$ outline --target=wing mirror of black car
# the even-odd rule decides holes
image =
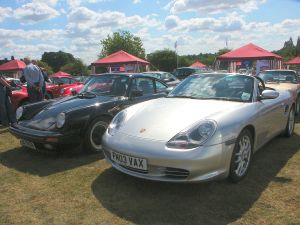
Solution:
[[[278,92],[274,90],[264,90],[260,96],[260,100],[269,99],[274,99],[278,97],[279,96],[279,92]]]
[[[166,92],[167,94],[171,92],[174,88],[175,87],[168,87],[166,90]]]
[[[132,98],[137,97],[143,96],[143,91],[141,90],[132,90],[131,93],[131,97],[134,97]]]

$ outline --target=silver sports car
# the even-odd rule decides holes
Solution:
[[[246,176],[250,166],[253,153],[273,138],[282,133],[288,137],[294,133],[295,103],[289,91],[277,91],[265,88],[264,83],[260,78],[236,74],[202,74],[189,76],[164,98],[144,102],[126,109],[117,114],[109,126],[103,138],[103,148],[106,159],[118,170],[127,174],[146,179],[163,181],[186,182],[196,182],[229,177],[232,182],[237,182]]]

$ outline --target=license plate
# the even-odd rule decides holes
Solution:
[[[111,152],[111,159],[115,162],[122,165],[132,168],[146,171],[147,169],[147,160],[143,158],[134,157],[126,155],[112,151]]]
[[[26,140],[21,139],[20,141],[21,145],[32,149],[36,150],[36,148],[34,144],[34,143],[31,142]]]

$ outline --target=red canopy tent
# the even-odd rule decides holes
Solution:
[[[61,71],[59,71],[55,73],[50,76],[71,76],[71,74]]]
[[[134,65],[134,69],[132,66],[132,68],[134,71],[139,70],[139,65],[149,65],[150,63],[145,60],[141,59],[122,50],[121,50],[117,52],[107,56],[92,63],[93,69],[95,69],[95,66],[99,66],[102,65],[110,67],[110,71],[111,69],[111,67],[115,65],[120,65],[120,68],[124,67],[124,68],[126,72],[126,64],[127,66],[131,64]]]
[[[26,65],[23,61],[19,60],[12,60],[8,62],[1,65],[0,66],[0,71],[18,71],[23,69],[27,66]]]
[[[230,72],[236,72],[236,63],[239,62],[247,60],[253,61],[262,60],[268,60],[270,69],[281,69],[282,67],[282,57],[278,55],[268,51],[251,43],[231,51],[222,55],[217,57],[217,62],[217,69],[221,61],[226,61],[230,63]]]
[[[190,67],[196,67],[201,68],[206,67],[206,65],[202,63],[198,60],[196,62],[190,65]]]
[[[297,57],[285,63],[287,65],[300,65],[300,57]]]

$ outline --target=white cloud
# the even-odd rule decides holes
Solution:
[[[5,19],[11,17],[13,10],[12,12],[12,8],[8,7],[0,7],[0,16],[1,14],[0,18],[0,22],[4,21]]]
[[[74,8],[73,9],[78,7],[82,5],[82,3],[95,3],[107,1],[112,1],[110,0],[66,0],[66,1],[70,8]]]
[[[92,32],[93,30],[101,28],[102,29],[118,29],[120,28],[125,29],[143,27],[152,27],[160,25],[160,24],[157,20],[150,16],[141,17],[140,15],[126,16],[124,13],[116,11],[112,11],[96,12],[87,8],[83,7],[78,7],[70,12],[68,19],[67,32],[72,36],[85,36]]]
[[[55,10],[56,9],[49,7],[47,4],[43,3],[36,2],[32,3],[28,3],[23,5],[19,8],[16,9],[14,13],[15,18],[21,22],[22,24],[26,24],[26,23],[30,24],[39,22],[51,19],[57,17],[59,14],[59,12]]]
[[[133,0],[133,4],[136,4],[141,3],[141,0]]]
[[[166,9],[170,10],[171,13],[178,13],[190,11],[194,11],[200,13],[218,13],[229,10],[237,10],[237,9],[241,10],[245,12],[249,12],[258,8],[259,5],[264,3],[267,1],[265,0],[225,0],[227,1],[221,0],[174,0],[165,6]]]
[[[216,18],[212,17],[202,18],[194,18],[185,20],[181,20],[179,17],[172,15],[167,17],[165,21],[165,29],[170,30],[182,32],[188,32],[207,31],[212,32],[210,31],[219,32],[237,31],[242,30],[242,29],[245,23],[245,22],[242,17],[240,17],[235,13],[228,15],[225,17]]]
[[[47,4],[52,7],[56,6],[59,0],[32,0],[32,3],[36,3],[34,4],[38,3],[42,3]]]

